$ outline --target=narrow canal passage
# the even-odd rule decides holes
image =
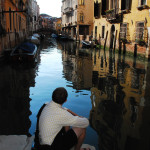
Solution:
[[[62,86],[66,88],[69,94],[68,100],[65,106],[82,116],[89,118],[90,122],[90,125],[87,130],[87,135],[84,143],[87,143],[95,146],[97,150],[129,150],[133,149],[140,150],[149,150],[150,146],[150,89],[150,64],[142,58],[132,58],[131,56],[115,54],[111,51],[105,51],[102,49],[82,49],[79,44],[72,42],[58,42],[51,39],[47,39],[39,46],[40,52],[37,65],[33,66],[22,64],[0,63],[0,70],[0,135],[22,134],[33,135],[35,131],[36,123],[36,116],[38,111],[42,104],[51,100],[52,91],[57,87]]]

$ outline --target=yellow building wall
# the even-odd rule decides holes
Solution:
[[[119,13],[119,15],[123,15],[123,20],[117,23],[112,23],[108,22],[106,16],[102,16],[101,14],[102,4],[102,0],[94,0],[94,2],[96,2],[100,3],[101,6],[100,11],[100,16],[98,19],[94,17],[93,37],[93,39],[95,39],[99,41],[100,42],[101,40],[101,44],[104,45],[107,31],[108,31],[107,42],[106,40],[106,45],[109,49],[110,45],[111,33],[111,27],[113,26],[115,27],[115,31],[113,34],[116,39],[115,43],[114,42],[113,46],[114,48],[114,44],[116,44],[116,47],[118,50],[119,46],[119,37],[120,27],[121,23],[126,23],[128,24],[127,29],[127,39],[129,43],[126,44],[126,50],[134,53],[135,48],[136,30],[136,23],[139,22],[143,22],[145,23],[144,34],[144,39],[148,47],[144,46],[137,45],[137,53],[141,54],[144,56],[149,57],[150,55],[150,49],[148,35],[148,28],[150,28],[150,11],[149,13],[150,1],[148,0],[147,1],[147,8],[139,9],[138,10],[139,1],[137,0],[132,0],[132,3],[130,12],[125,13],[121,12],[121,5],[122,5],[121,1],[118,1]],[[102,26],[105,26],[105,29],[104,38],[102,38]],[[95,35],[95,26],[97,26],[97,35]],[[109,8],[106,9],[109,10],[110,8],[110,3],[107,3],[108,6],[109,4]],[[117,38],[116,35],[116,30],[117,32]],[[123,44],[122,46],[121,45],[123,51]],[[149,34],[150,36],[150,33]]]
[[[140,136],[141,130],[140,132],[141,126],[141,122],[143,119],[143,112],[144,114],[143,107],[140,99],[144,98],[145,92],[144,88],[144,83],[146,79],[146,77],[144,73],[140,73],[138,81],[137,81],[139,85],[139,88],[135,88],[132,84],[133,77],[131,74],[138,72],[138,68],[144,69],[145,68],[145,64],[137,61],[136,67],[137,69],[133,70],[133,63],[134,63],[132,58],[126,60],[126,64],[128,64],[128,67],[125,67],[123,70],[121,69],[124,80],[118,80],[119,78],[118,76],[119,74],[120,63],[123,61],[121,59],[119,64],[117,60],[119,60],[118,55],[114,57],[112,56],[110,57],[110,52],[108,51],[102,51],[98,52],[98,49],[97,51],[93,51],[93,55],[92,53],[93,59],[93,71],[98,72],[98,78],[103,80],[104,81],[109,79],[105,77],[110,74],[109,68],[111,64],[113,69],[114,68],[116,69],[112,71],[113,73],[111,76],[118,81],[117,83],[112,85],[114,92],[112,95],[115,103],[118,104],[116,100],[118,92],[126,93],[125,94],[123,98],[124,99],[119,99],[122,103],[124,115],[122,114],[124,118],[122,123],[122,127],[117,129],[120,130],[122,136],[118,140],[118,145],[120,149],[124,149],[124,145],[126,142],[126,138],[129,136],[139,139],[141,135]],[[98,137],[102,137],[102,135],[99,129],[100,129],[101,124],[105,124],[104,125],[109,128],[103,132],[108,133],[112,136],[115,135],[113,129],[107,126],[107,124],[103,116],[102,110],[100,107],[102,101],[106,101],[110,98],[108,93],[105,90],[107,86],[102,90],[97,86],[94,85],[91,89],[91,95],[92,109],[90,113],[90,119],[92,128],[94,128],[100,136]],[[137,115],[138,117],[133,124],[134,128],[131,125],[131,115],[132,113],[130,99],[132,97],[134,97],[136,101],[139,105],[137,109]],[[110,58],[114,59],[116,59],[112,61],[116,63],[114,63],[110,62]],[[120,84],[122,88],[121,87],[118,91],[118,88]],[[103,83],[98,82],[102,85]],[[98,145],[102,144],[104,143],[98,143],[100,144]],[[104,64],[107,62],[107,65]],[[103,64],[103,67],[100,66]],[[99,122],[100,124],[98,124],[98,120]],[[106,131],[111,131],[109,132]],[[146,147],[145,145],[144,148]]]
[[[21,30],[22,32],[22,30],[26,30],[26,17],[25,12],[16,12],[12,13],[5,13],[6,20],[6,24],[5,28],[6,26],[6,31],[15,32],[15,30],[16,28],[16,31],[20,31]],[[11,2],[10,0],[6,0],[4,4],[5,11],[9,11],[9,8],[11,8],[11,11],[19,11],[19,10],[16,6],[15,0],[14,0]],[[19,18],[21,18],[21,26],[20,30],[19,29]],[[10,14],[11,16],[11,28],[10,25]],[[22,1],[25,3],[26,0]],[[25,10],[25,8],[22,9]]]
[[[94,9],[94,4],[93,0],[84,0],[85,5],[78,5],[81,3],[79,1],[81,0],[78,0],[78,4],[77,17],[77,24],[82,24],[80,25],[85,24],[90,25],[89,29],[89,33],[90,35],[93,29],[93,23]],[[80,22],[80,13],[83,13],[84,15],[84,22],[82,22],[84,23]]]
[[[149,9],[138,10],[137,8],[138,6],[138,0],[132,0],[132,4],[131,11],[130,13],[124,14],[123,21],[124,23],[128,23],[129,27],[128,29],[129,31],[129,40],[134,41],[135,41],[135,34],[136,22],[141,21],[145,22],[145,27],[150,27],[150,22]],[[150,7],[150,1],[148,0],[147,1],[147,3]]]
[[[105,42],[106,34],[108,30],[108,34],[106,44],[108,48],[110,44],[111,32],[110,33],[112,25],[116,26],[115,27],[115,29],[114,36],[116,33],[116,29],[117,31],[117,37],[116,44],[118,47],[118,40],[120,28],[120,24],[116,23],[112,24],[107,21],[106,18],[107,17],[103,17],[100,13],[100,18],[96,19],[94,17],[94,21],[93,34],[93,38],[98,40],[98,42],[101,38],[101,44],[103,45]],[[105,26],[105,29],[104,38],[102,38],[102,26]],[[97,26],[97,36],[95,36],[95,26]],[[99,0],[98,1],[98,3],[100,3],[103,1]],[[95,3],[97,0],[94,0]]]
[[[59,32],[61,31],[61,18],[57,18],[56,27],[56,32],[60,34]]]

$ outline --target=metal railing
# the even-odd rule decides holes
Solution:
[[[64,12],[65,14],[70,13],[74,10],[73,9],[72,7],[68,7],[64,9]]]
[[[113,8],[115,9],[107,10],[106,12],[106,16],[107,20],[116,20],[119,14],[119,8]]]

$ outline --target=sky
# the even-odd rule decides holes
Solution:
[[[40,14],[43,13],[47,14],[53,17],[61,17],[61,10],[62,0],[36,0],[40,8]]]

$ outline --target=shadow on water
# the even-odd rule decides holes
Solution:
[[[29,116],[31,115],[30,106],[30,101],[29,94],[30,96],[29,89],[30,87],[35,85],[35,81],[34,80],[35,76],[35,72],[31,69],[28,69],[28,66],[26,66],[22,67],[22,65],[18,65],[16,66],[6,63],[5,64],[1,64],[0,69],[0,117],[1,121],[0,126],[0,135],[29,135],[29,129],[31,125],[31,120],[30,122]]]
[[[29,130],[31,126],[31,121],[29,117],[32,113],[30,110],[30,101],[32,100],[30,97],[30,87],[34,87],[35,85],[35,81],[36,73],[38,70],[38,65],[40,62],[40,56],[39,54],[37,58],[38,62],[37,63],[33,63],[17,62],[13,62],[9,61],[9,57],[7,55],[7,59],[1,62],[0,63],[0,121],[1,119],[0,128],[0,135],[25,135],[30,136]],[[44,42],[39,48],[39,49],[43,49]]]
[[[56,87],[62,85],[67,88],[71,101],[67,105],[76,112],[90,119],[90,126],[87,130],[87,136],[84,142],[95,146],[98,150],[129,150],[133,149],[140,150],[150,150],[150,94],[150,65],[148,62],[139,60],[134,57],[128,57],[125,53],[121,54],[115,54],[113,50],[93,49],[85,49],[81,47],[80,43],[72,42],[63,42],[48,38],[49,39],[44,40],[39,47],[40,50],[37,65],[32,67],[24,64],[17,65],[13,65],[9,63],[0,64],[0,117],[1,121],[0,128],[0,134],[2,135],[19,134],[17,135],[26,134],[24,135],[34,134],[36,122],[36,115],[38,110],[45,101],[49,99],[51,91]]]

